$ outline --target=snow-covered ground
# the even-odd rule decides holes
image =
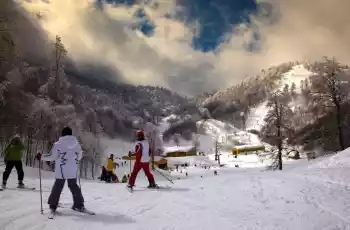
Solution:
[[[267,172],[260,169],[223,168],[219,170],[218,176],[214,175],[212,170],[201,171],[197,168],[188,168],[189,176],[186,180],[176,180],[175,184],[171,184],[157,176],[158,183],[162,185],[170,185],[172,188],[160,190],[147,190],[141,187],[147,184],[142,174],[138,177],[136,191],[132,194],[125,189],[125,184],[106,184],[95,181],[80,181],[86,201],[86,207],[96,212],[96,216],[89,216],[71,211],[69,207],[72,203],[69,191],[66,187],[60,200],[64,207],[58,210],[63,214],[52,221],[47,219],[48,209],[46,203],[53,181],[50,173],[46,173],[43,181],[44,215],[40,215],[40,193],[36,191],[23,191],[11,190],[0,192],[0,230],[35,230],[78,229],[91,230],[102,229],[106,230],[113,229],[168,230],[172,229],[181,230],[193,229],[210,230],[214,229],[227,230],[239,229],[294,230],[350,229],[350,178],[348,174],[350,166],[348,159],[350,155],[350,150],[346,150],[338,155],[331,157],[324,157],[320,160],[311,161],[301,160],[291,165],[286,165],[285,170],[281,172]],[[31,186],[39,187],[39,181],[37,177],[37,169],[26,168],[26,183]],[[14,187],[16,182],[16,175],[13,171],[8,187]]]

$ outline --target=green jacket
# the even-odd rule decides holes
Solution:
[[[24,147],[25,146],[21,143],[17,144],[11,144],[5,149],[4,154],[4,160],[7,161],[21,161],[22,159]]]

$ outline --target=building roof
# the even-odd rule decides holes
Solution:
[[[178,152],[188,152],[194,149],[195,147],[191,145],[192,146],[170,146],[164,147],[164,153],[167,154],[165,153]]]

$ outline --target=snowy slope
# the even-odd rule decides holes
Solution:
[[[328,158],[329,157],[324,157],[320,158],[320,160],[313,164],[308,167],[311,168],[350,168],[350,148],[348,148],[344,150]]]
[[[300,93],[301,91],[300,83],[303,79],[304,80],[313,74],[313,73],[309,71],[302,65],[296,65],[289,71],[283,75],[281,81],[278,82],[279,88],[279,90],[283,90],[284,85],[287,84],[291,86],[293,82],[296,86],[296,93]],[[262,103],[251,109],[248,115],[246,125],[246,129],[249,130],[255,130],[260,131],[263,126],[264,126],[264,119],[269,109],[267,106],[267,101],[262,102]],[[293,100],[291,103],[291,107],[295,107],[300,106],[302,102],[301,101],[297,99],[298,100]]]
[[[42,230],[75,229],[94,230],[99,229],[158,230],[189,230],[193,229],[210,230],[216,229],[225,230],[243,229],[258,230],[291,230],[350,229],[350,194],[348,190],[350,180],[346,169],[340,168],[317,168],[309,169],[303,166],[296,170],[287,170],[280,172],[265,172],[255,169],[222,169],[216,177],[212,173],[177,181],[171,188],[158,191],[141,189],[146,183],[142,177],[138,178],[136,190],[132,195],[125,189],[123,184],[105,184],[92,181],[82,181],[82,187],[86,202],[86,206],[96,212],[97,216],[88,216],[73,212],[68,208],[72,203],[68,188],[65,189],[61,198],[61,202],[65,208],[61,208],[62,216],[57,216],[55,220],[48,220],[46,216],[48,212],[46,201],[53,181],[49,178],[43,181],[45,216],[40,214],[39,192],[35,191],[8,191],[0,192],[0,226],[2,230]],[[35,176],[35,170],[25,169],[34,178],[26,178],[26,183],[38,186],[38,180]],[[15,178],[13,174],[8,186],[14,186]],[[347,156],[343,154],[338,157],[338,161],[346,160]],[[167,185],[166,181],[158,181],[159,184]]]
[[[291,70],[284,74],[280,83],[280,90],[283,90],[284,85],[287,84],[290,86],[294,83],[296,86],[296,91],[297,93],[301,93],[301,91],[300,82],[311,76],[313,73],[308,70],[302,65],[295,65]]]
[[[269,108],[267,105],[268,102],[266,101],[251,109],[248,115],[246,123],[246,129],[249,130],[255,130],[260,131],[262,127],[263,127],[265,123],[264,119],[267,114],[269,110]]]

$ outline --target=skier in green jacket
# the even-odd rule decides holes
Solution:
[[[22,157],[24,149],[24,146],[19,136],[15,135],[12,139],[9,144],[6,148],[4,152],[4,159],[6,166],[5,170],[3,174],[2,188],[5,189],[6,187],[7,181],[10,175],[13,168],[14,167],[15,167],[18,175],[18,188],[23,188],[24,186],[23,182],[24,174],[22,162]]]

